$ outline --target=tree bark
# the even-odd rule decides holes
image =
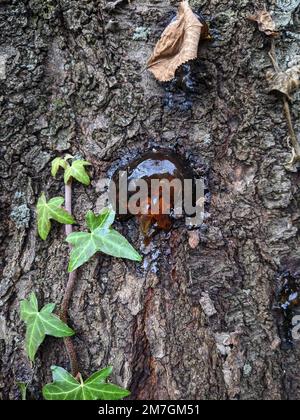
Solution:
[[[67,278],[68,249],[62,227],[55,223],[48,240],[44,243],[37,237],[35,207],[39,195],[44,190],[49,197],[63,194],[63,181],[50,178],[50,162],[54,157],[68,153],[83,156],[93,164],[91,188],[74,183],[74,216],[83,227],[85,211],[99,209],[102,191],[99,181],[120,162],[154,144],[172,148],[190,157],[198,169],[203,163],[208,169],[208,187],[212,196],[208,219],[199,231],[200,243],[196,250],[189,247],[187,230],[183,227],[155,237],[142,265],[98,255],[79,270],[77,284],[69,312],[70,325],[77,333],[74,341],[79,357],[81,373],[86,376],[109,364],[114,366],[113,381],[131,390],[133,399],[272,399],[300,399],[300,341],[287,349],[282,345],[282,314],[276,310],[281,282],[280,273],[286,269],[296,276],[300,268],[299,235],[299,176],[284,170],[291,152],[287,143],[288,129],[280,99],[267,93],[266,72],[273,67],[268,54],[270,43],[247,18],[258,8],[266,7],[275,13],[275,19],[283,33],[276,45],[280,65],[284,69],[290,66],[299,52],[299,1],[195,0],[189,2],[211,19],[214,40],[201,48],[199,63],[200,94],[194,95],[191,111],[170,110],[164,105],[165,91],[144,68],[157,40],[180,2],[169,0],[137,0],[118,2],[95,0],[0,0],[0,176],[1,180],[0,203],[0,275],[0,395],[2,399],[19,399],[17,381],[29,382],[29,398],[40,399],[42,386],[51,381],[50,366],[54,364],[70,369],[62,341],[48,337],[39,351],[34,366],[30,365],[24,351],[25,328],[19,317],[19,302],[34,290],[41,304],[56,301],[58,314]],[[115,226],[140,250],[143,242],[136,222],[132,219],[128,224],[120,223]],[[299,136],[299,93],[292,106],[292,117]]]

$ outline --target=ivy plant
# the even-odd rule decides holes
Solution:
[[[125,238],[115,230],[111,228],[115,218],[115,212],[109,209],[104,209],[101,214],[97,216],[91,211],[88,212],[86,216],[86,223],[90,231],[91,232],[75,232],[70,234],[67,238],[67,242],[73,246],[68,269],[70,273],[75,270],[85,263],[98,251],[114,257],[123,258],[135,261],[141,261],[141,257]]]
[[[50,220],[52,219],[62,224],[74,224],[75,222],[74,218],[67,211],[61,207],[64,202],[64,198],[58,197],[53,198],[47,202],[46,197],[43,192],[38,201],[37,207],[38,230],[40,237],[44,240],[46,240],[48,236],[51,229],[51,224]]]
[[[53,382],[44,386],[43,391],[44,398],[48,400],[117,400],[129,396],[130,392],[106,381],[112,372],[112,368],[108,367],[100,370],[84,381],[79,370],[76,352],[71,338],[75,333],[67,324],[69,306],[77,276],[77,269],[85,263],[98,252],[119,258],[123,258],[139,262],[142,258],[125,237],[112,228],[115,218],[115,212],[107,207],[98,216],[91,211],[86,214],[86,224],[89,232],[74,232],[73,227],[75,220],[72,214],[72,185],[75,180],[86,186],[90,185],[90,177],[86,170],[90,163],[85,160],[75,159],[71,155],[67,155],[63,158],[59,157],[53,160],[51,172],[52,176],[56,177],[60,169],[64,170],[65,197],[56,197],[47,201],[45,193],[41,194],[37,204],[37,217],[38,233],[42,240],[47,239],[51,229],[51,219],[65,225],[66,239],[70,246],[70,258],[68,268],[69,276],[61,306],[60,318],[53,314],[55,304],[47,304],[39,311],[37,296],[33,292],[29,298],[21,302],[21,318],[26,324],[25,348],[29,358],[33,363],[37,351],[47,334],[55,337],[64,338],[65,346],[70,359],[71,373],[60,367],[56,366],[52,367]],[[25,389],[21,388],[23,398]],[[65,201],[65,208],[61,207]]]
[[[108,367],[94,374],[84,382],[81,375],[79,373],[78,378],[74,378],[71,374],[61,367],[53,366],[51,367],[53,379],[53,383],[45,385],[43,389],[43,395],[46,400],[119,400],[131,394],[130,392],[116,385],[106,382],[107,378],[112,374],[112,367]]]
[[[21,302],[21,318],[26,324],[26,329],[25,346],[27,354],[30,360],[34,361],[37,350],[44,340],[46,335],[48,335],[59,338],[66,337],[74,335],[74,331],[70,328],[55,315],[53,313],[56,304],[47,304],[39,311],[37,298],[35,293],[31,293],[29,299],[26,299]]]
[[[56,176],[60,168],[61,168],[65,171],[64,176],[64,181],[67,185],[71,178],[75,179],[79,182],[86,186],[90,185],[90,178],[84,167],[92,165],[90,163],[84,160],[73,160],[70,166],[68,160],[73,159],[73,156],[67,154],[64,159],[60,157],[53,160],[51,173],[53,177],[57,177]]]

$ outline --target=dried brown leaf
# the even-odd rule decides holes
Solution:
[[[180,4],[176,20],[169,24],[163,33],[155,48],[153,53],[148,62],[148,68],[159,81],[164,82],[169,81],[175,77],[175,73],[178,67],[187,62],[196,58],[198,54],[198,48],[200,39],[208,38],[208,29],[207,25],[201,23],[190,7],[187,1],[182,1]]]
[[[290,99],[292,93],[300,88],[300,65],[297,65],[284,72],[270,72],[266,75],[270,86],[269,91],[276,91],[280,92],[285,95]]]
[[[279,32],[276,30],[276,26],[274,21],[270,14],[267,10],[260,10],[253,15],[248,17],[249,21],[250,20],[258,23],[259,30],[269,36],[274,37],[278,36]]]

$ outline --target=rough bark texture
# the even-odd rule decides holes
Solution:
[[[19,399],[16,381],[30,381],[30,398],[41,398],[41,386],[50,381],[50,366],[54,364],[69,368],[62,340],[47,338],[39,351],[35,366],[31,367],[23,350],[24,326],[19,317],[19,301],[34,289],[41,303],[54,302],[60,305],[67,276],[68,247],[64,240],[64,228],[55,224],[47,243],[36,236],[35,204],[40,193],[63,195],[63,182],[49,178],[51,158],[66,152],[82,155],[93,163],[93,185],[87,189],[77,184],[74,188],[74,215],[83,224],[85,211],[99,208],[99,181],[123,156],[143,150],[151,141],[190,154],[196,161],[201,158],[209,168],[209,187],[212,197],[206,228],[200,231],[200,245],[195,249],[189,248],[186,228],[157,236],[142,267],[99,255],[81,269],[70,312],[70,324],[77,332],[75,342],[84,376],[108,364],[114,365],[113,381],[131,389],[133,399],[298,399],[300,395],[300,344],[296,342],[293,348],[283,349],[280,343],[280,318],[274,310],[278,288],[277,273],[286,268],[296,273],[300,268],[298,175],[286,172],[284,165],[290,154],[287,144],[287,125],[283,115],[281,100],[267,93],[265,73],[271,66],[268,54],[269,42],[246,17],[265,4],[275,15],[278,26],[284,30],[282,39],[277,42],[279,61],[283,69],[294,62],[299,50],[299,1],[194,0],[190,3],[212,18],[212,25],[219,31],[213,42],[204,46],[201,53],[202,93],[196,97],[191,111],[169,111],[163,104],[165,92],[145,69],[145,63],[162,31],[178,5],[178,1],[152,0],[109,2],[98,0],[0,0],[0,151],[1,202],[0,253],[0,339],[1,361],[0,394],[3,399]],[[140,249],[142,240],[135,222],[116,226]],[[300,128],[299,95],[295,98],[293,113],[297,134]]]

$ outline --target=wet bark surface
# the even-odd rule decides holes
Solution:
[[[205,225],[199,230],[200,244],[194,249],[190,248],[187,229],[183,227],[157,236],[149,249],[145,249],[135,220],[115,226],[139,249],[144,249],[145,260],[142,266],[99,255],[81,269],[70,312],[70,324],[77,332],[75,341],[83,376],[109,364],[114,366],[113,381],[130,389],[133,399],[298,399],[300,395],[299,359],[300,343],[283,346],[282,313],[276,309],[281,282],[278,272],[289,270],[295,277],[300,268],[299,236],[299,176],[283,169],[291,153],[287,144],[287,126],[279,99],[267,93],[265,74],[271,66],[268,54],[269,42],[246,17],[266,3],[261,1],[190,1],[208,17],[215,32],[213,41],[202,46],[199,63],[199,92],[192,97],[192,109],[168,108],[165,91],[145,69],[146,61],[162,31],[175,12],[178,2],[164,0],[107,2],[95,0],[0,0],[0,179],[0,240],[0,346],[1,354],[0,393],[2,399],[19,399],[16,381],[30,381],[29,398],[41,398],[41,387],[51,380],[50,366],[54,364],[68,368],[68,360],[61,340],[47,338],[40,350],[34,367],[30,366],[23,349],[24,326],[19,317],[19,301],[35,290],[41,303],[56,302],[60,305],[67,276],[68,249],[62,227],[55,225],[47,242],[42,242],[36,235],[35,203],[42,190],[50,196],[63,194],[63,182],[50,178],[50,160],[66,152],[81,156],[93,163],[91,187],[74,186],[74,215],[83,224],[85,211],[99,209],[103,192],[99,181],[126,156],[136,155],[152,144],[170,147],[191,159],[197,165],[207,167],[211,203]],[[299,1],[267,1],[284,36],[277,43],[278,58],[283,70],[294,63],[299,53]],[[300,128],[298,93],[293,104],[293,117],[298,135]]]

